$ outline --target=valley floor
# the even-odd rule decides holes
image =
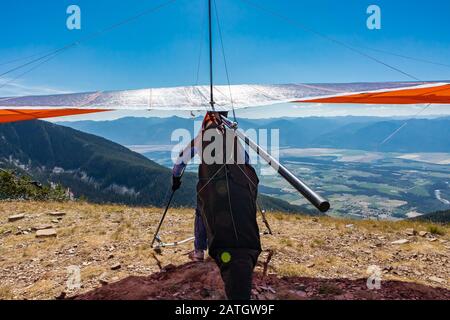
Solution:
[[[55,203],[25,202],[0,202],[0,299],[47,299],[76,297],[81,299],[128,298],[155,299],[223,299],[223,289],[216,267],[211,263],[190,263],[186,254],[192,249],[192,243],[162,250],[162,255],[156,255],[150,248],[150,241],[161,214],[160,208],[137,208],[115,205],[98,205],[79,202]],[[275,235],[262,235],[264,251],[257,266],[253,294],[256,299],[450,299],[450,227],[414,221],[354,221],[324,217],[315,217],[269,213],[268,218]],[[179,240],[192,236],[193,209],[170,209],[161,233],[163,241]],[[379,275],[381,290],[369,290],[366,284],[367,278],[376,279]],[[80,288],[76,288],[79,269]],[[264,224],[260,223],[261,232],[265,230]]]

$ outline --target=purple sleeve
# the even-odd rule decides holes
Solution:
[[[195,157],[199,150],[198,141],[198,135],[179,155],[175,164],[172,170],[172,173],[174,177],[181,177],[188,163],[191,159]]]

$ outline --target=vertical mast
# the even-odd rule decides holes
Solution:
[[[213,55],[212,34],[212,5],[211,0],[208,0],[209,23],[209,53],[210,73],[210,104],[212,108],[213,112],[215,110],[214,106],[214,102],[213,83]]]

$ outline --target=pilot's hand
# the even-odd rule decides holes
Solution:
[[[181,177],[178,177],[172,176],[172,191],[175,191],[179,189],[181,185]]]

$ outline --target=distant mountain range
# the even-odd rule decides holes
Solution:
[[[309,118],[287,118],[254,120],[250,119],[239,119],[240,127],[244,129],[280,129],[280,147],[309,148],[326,148],[355,149],[371,151],[408,153],[417,152],[450,152],[450,117],[446,117],[431,119],[414,119],[406,120],[388,119],[373,117],[338,117],[330,118],[313,117]],[[184,128],[193,132],[193,120],[179,117],[161,118],[138,118],[129,117],[111,121],[93,121],[61,122],[60,124],[86,132],[98,135],[124,145],[143,145],[174,144],[170,141],[173,130],[180,128]]]
[[[36,179],[43,182],[54,182],[70,188],[76,197],[83,197],[94,202],[100,202],[123,203],[133,205],[149,205],[162,206],[165,201],[165,196],[171,185],[171,171],[141,155],[130,150],[119,144],[97,136],[66,127],[42,121],[28,121],[15,123],[0,124],[0,167],[25,171]],[[174,198],[174,206],[195,206],[197,174],[185,173],[182,186]],[[268,209],[292,212],[300,212],[299,208],[279,199],[261,196],[261,201],[264,207]],[[150,131],[161,133],[166,128],[162,125]]]

